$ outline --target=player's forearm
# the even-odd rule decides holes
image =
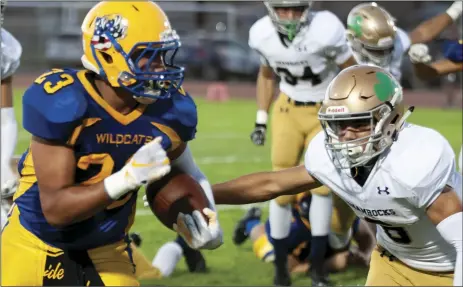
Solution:
[[[275,87],[275,81],[274,77],[273,72],[270,68],[261,68],[258,75],[257,84],[257,101],[258,109],[267,113],[268,113],[274,95]]]
[[[214,184],[212,188],[216,204],[244,204],[262,202],[267,201],[282,195],[291,194],[297,194],[305,190],[320,187],[319,183],[315,181],[307,174],[302,175],[300,170],[304,171],[304,167],[296,167],[276,172],[261,172],[243,176],[233,180],[218,184]]]
[[[418,78],[422,80],[430,80],[435,78],[439,76],[439,72],[431,65],[430,65],[423,63],[415,63],[414,65],[413,63],[414,71],[415,73]]]
[[[444,29],[453,23],[452,19],[447,13],[443,13],[428,20],[423,22],[414,29],[409,35],[412,44],[421,43],[426,43],[432,40],[438,36]]]
[[[211,186],[206,176],[202,172],[196,164],[193,157],[191,151],[187,145],[182,154],[172,162],[172,166],[179,168],[192,177],[200,184],[209,202],[209,207],[213,210],[215,210],[215,202]]]
[[[375,236],[366,222],[362,220],[360,220],[357,232],[353,235],[354,239],[358,243],[359,251],[363,253],[364,254],[371,254],[376,245],[376,243]]]
[[[446,218],[439,223],[436,227],[441,235],[447,242],[455,247],[456,253],[455,271],[454,278],[454,286],[462,286],[463,282],[462,272],[463,266],[463,259],[462,226],[463,222],[462,221],[463,212],[458,212]]]
[[[108,206],[112,201],[106,192],[103,182],[101,182],[96,184],[84,186],[72,186],[53,192],[53,196],[47,195],[45,198],[41,193],[41,201],[42,209],[46,219],[49,224],[58,228],[62,228],[77,222],[80,222],[93,216]]]
[[[443,59],[430,64],[420,63],[414,64],[414,69],[415,73],[420,79],[425,80],[430,80],[436,78],[436,77],[458,72],[463,69],[463,63],[455,63],[447,59]]]

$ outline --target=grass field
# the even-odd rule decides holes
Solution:
[[[252,144],[249,139],[255,116],[255,101],[237,100],[232,100],[225,104],[209,102],[198,98],[199,122],[197,137],[191,144],[197,162],[212,183],[219,182],[252,172],[271,169],[269,143],[262,147],[257,147]],[[251,244],[249,242],[238,248],[233,245],[231,236],[234,224],[241,216],[244,210],[236,209],[227,209],[220,212],[220,221],[225,233],[225,244],[217,250],[204,252],[211,273],[202,275],[189,274],[182,260],[171,278],[153,281],[141,282],[146,285],[193,286],[197,285],[210,286],[226,286],[253,285],[268,286],[272,285],[272,265],[262,263],[253,256]],[[441,132],[450,142],[456,153],[460,150],[462,139],[462,110],[435,110],[416,108],[414,114],[410,117],[410,121],[419,124],[434,128]],[[155,254],[157,249],[165,242],[175,238],[175,234],[158,223],[151,211],[144,208],[140,196],[136,220],[132,230],[140,233],[143,238],[142,251],[151,259]],[[344,273],[331,276],[337,285],[364,285],[367,270],[351,269]],[[17,154],[22,153],[27,147],[29,143],[29,134],[20,130]],[[17,91],[15,98],[16,114],[21,127],[21,91]],[[302,276],[293,279],[293,284],[299,286],[311,284],[308,279]]]

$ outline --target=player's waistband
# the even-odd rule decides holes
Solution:
[[[452,274],[454,273],[453,269],[452,271],[435,271],[420,269],[413,267],[399,259],[391,253],[385,248],[378,244],[377,243],[376,250],[379,252],[381,257],[388,257],[390,262],[396,262],[403,265],[407,266],[407,267],[418,271],[423,273],[436,274]]]
[[[284,93],[282,91],[280,96],[282,96],[286,97],[286,100],[288,103],[297,107],[303,106],[308,107],[306,106],[319,107],[321,106],[321,102],[309,101],[299,101],[292,99],[287,95]]]

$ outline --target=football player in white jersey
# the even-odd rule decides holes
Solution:
[[[14,75],[20,64],[20,59],[22,52],[22,48],[19,42],[5,29],[1,28],[1,100],[0,104],[1,112],[1,150],[0,159],[1,163],[0,188],[1,197],[5,202],[2,201],[1,217],[2,225],[6,217],[7,208],[8,204],[6,204],[7,199],[11,198],[16,189],[18,177],[11,165],[17,138],[17,125],[13,105],[13,87],[12,82]],[[1,0],[1,24],[3,24],[3,19],[5,2]]]
[[[394,19],[385,9],[373,2],[360,4],[354,7],[348,15],[346,33],[349,44],[358,63],[362,64],[375,65],[382,67],[387,70],[399,80],[401,79],[401,66],[403,55],[408,49],[410,45],[410,38],[405,31],[395,26]]]
[[[377,238],[378,246],[372,254],[366,286],[396,286],[415,285],[438,286],[462,286],[462,227],[461,174],[456,170],[454,153],[447,140],[435,130],[407,123],[406,119],[414,108],[404,109],[402,88],[397,80],[385,70],[377,66],[359,65],[344,70],[331,82],[318,115],[325,131],[319,133],[309,144],[305,158],[305,165],[279,171],[255,173],[213,186],[216,204],[243,204],[268,200],[283,194],[296,194],[306,189],[316,188],[323,183],[350,205],[359,217],[377,224],[378,228]]]
[[[306,145],[322,129],[316,115],[328,84],[335,77],[339,70],[356,63],[345,37],[345,28],[341,21],[332,13],[328,11],[313,12],[310,8],[313,1],[301,0],[273,0],[264,2],[269,14],[254,23],[249,32],[249,46],[261,54],[262,61],[257,82],[257,98],[258,108],[255,128],[251,135],[252,142],[257,145],[263,145],[265,141],[268,113],[274,94],[277,74],[281,79],[279,85],[280,94],[273,105],[272,124],[272,138],[271,155],[273,170],[279,170],[298,165]],[[294,201],[293,195],[276,199],[270,203],[270,213],[271,235],[274,240],[276,270],[274,284],[287,286],[291,284],[286,264],[287,256],[287,239],[290,229],[291,212],[290,203]],[[311,223],[313,234],[311,258],[314,281],[319,279],[326,282],[322,273],[323,259],[325,255],[329,229],[329,217],[331,213],[331,198],[327,187],[312,191],[315,209],[311,210],[312,218],[320,219]]]

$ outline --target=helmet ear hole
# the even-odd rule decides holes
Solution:
[[[399,117],[398,113],[397,115],[394,115],[396,116],[392,119],[391,124],[395,124],[397,121]]]
[[[111,64],[113,63],[113,59],[109,54],[102,52],[100,52],[100,53],[107,64]]]

